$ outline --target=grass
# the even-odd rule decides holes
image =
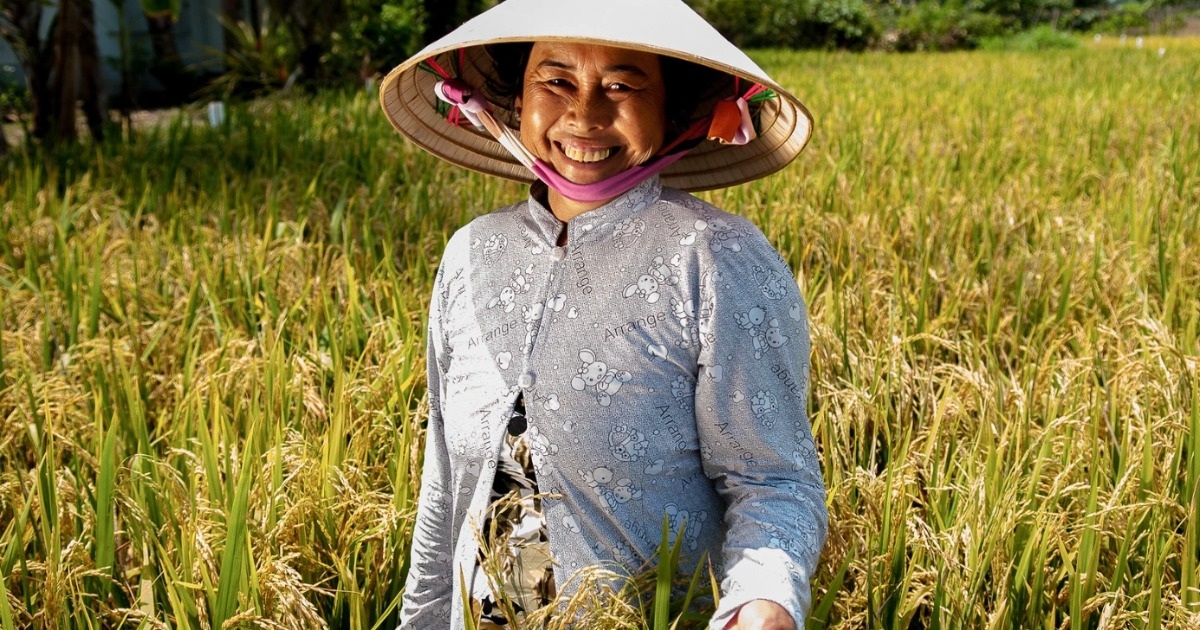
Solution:
[[[819,133],[794,166],[764,181],[704,196],[757,221],[793,267],[811,308],[813,342],[811,417],[829,490],[831,532],[814,585],[813,627],[1183,627],[1200,623],[1200,397],[1200,49],[1174,45],[1160,58],[1156,44],[1031,53],[986,52],[906,56],[764,53],[758,59],[816,113]],[[0,580],[0,628],[391,627],[402,587],[419,473],[424,391],[423,320],[435,264],[450,232],[480,213],[521,196],[521,188],[445,167],[395,138],[370,97],[333,94],[309,101],[279,99],[231,108],[229,125],[215,130],[181,120],[131,139],[49,155],[21,154],[0,162]],[[668,572],[652,576],[629,606],[605,608],[611,627],[667,627],[681,605],[663,606],[658,583],[679,580],[705,594],[708,579]]]

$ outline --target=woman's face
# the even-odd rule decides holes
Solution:
[[[525,71],[522,95],[517,104],[520,109],[520,129],[522,142],[534,155],[552,166],[560,175],[577,184],[595,183],[647,161],[658,152],[664,142],[665,94],[659,58],[655,54],[601,46],[569,43],[539,42],[533,46]]]

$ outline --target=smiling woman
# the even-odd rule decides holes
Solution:
[[[517,112],[523,112],[520,133],[521,140],[534,156],[550,165],[562,176],[577,184],[593,184],[650,161],[664,144],[665,110],[665,90],[659,58],[656,54],[619,48],[572,43],[540,42],[533,46],[524,77],[522,95],[516,102]],[[583,212],[603,205],[608,200],[576,201],[551,188],[548,201],[556,217],[565,222]]]
[[[579,575],[600,568],[625,576],[655,561],[663,521],[688,570],[709,558],[722,578],[720,603],[709,622],[712,629],[802,628],[826,528],[824,487],[807,415],[809,334],[806,312],[792,273],[756,226],[681,191],[726,186],[768,175],[794,158],[810,137],[811,121],[801,104],[678,0],[614,0],[604,5],[583,0],[507,0],[391,72],[382,85],[381,102],[396,128],[427,150],[459,165],[532,183],[527,199],[469,222],[450,239],[440,265],[430,307],[428,347],[429,416],[422,483],[401,625],[407,629],[463,626],[518,627],[533,614],[558,616],[557,625],[587,627],[601,610],[565,613],[554,603],[579,589]]]
[[[669,56],[658,55],[665,92],[665,131],[668,138],[678,137],[698,120],[710,116],[714,102],[734,92],[733,76],[700,64]],[[487,45],[485,49],[492,71],[480,86],[490,102],[500,105],[501,109],[515,111],[515,104],[523,89],[525,73],[533,43],[524,42]],[[751,103],[751,111],[756,112],[760,103]],[[519,126],[519,118],[514,123]]]

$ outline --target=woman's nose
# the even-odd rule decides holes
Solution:
[[[580,90],[573,102],[568,112],[569,122],[578,129],[585,130],[601,129],[610,125],[613,119],[612,103],[606,96],[601,88]]]

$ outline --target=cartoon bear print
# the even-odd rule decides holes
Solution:
[[[619,221],[614,225],[612,239],[614,248],[619,250],[627,248],[635,242],[643,233],[645,229],[645,223],[642,219],[635,217],[631,217],[626,219]]]
[[[813,462],[817,461],[817,455],[815,443],[807,429],[800,428],[795,431],[795,445],[792,455],[793,463],[792,472],[802,472],[811,468]]]
[[[527,353],[532,349],[533,343],[539,331],[542,320],[545,314],[545,308],[542,302],[536,302],[526,307],[523,307],[523,320],[526,325],[527,332],[523,350]]]
[[[777,397],[771,392],[764,390],[759,390],[750,400],[751,408],[756,418],[767,428],[772,428],[775,423],[775,417],[779,411]]]
[[[737,229],[725,219],[710,214],[705,217],[697,220],[694,224],[694,231],[689,233],[680,242],[687,245],[693,244],[702,233],[708,232],[708,245],[710,250],[715,253],[723,251],[740,252],[742,232]]]
[[[610,429],[609,442],[611,452],[617,460],[625,462],[633,462],[645,455],[648,447],[648,441],[643,433],[625,424],[617,424]]]
[[[766,319],[766,312],[762,307],[756,306],[745,313],[735,313],[734,317],[739,327],[747,331],[752,338],[756,359],[761,358],[767,351],[780,348],[789,341],[789,337],[783,334],[778,318]]]
[[[785,551],[791,558],[799,558],[810,557],[820,549],[817,543],[817,533],[811,525],[801,523],[797,530],[789,532],[769,522],[759,522],[760,527],[769,537],[768,547]],[[759,502],[755,502],[751,505],[760,510],[769,511],[772,506]]]
[[[661,256],[656,256],[648,267],[648,271],[651,276],[662,285],[675,286],[679,284],[682,266],[682,259],[680,254],[675,254],[670,258],[669,263]]]
[[[642,489],[634,485],[631,479],[623,478],[614,481],[614,472],[608,467],[601,466],[589,471],[583,470],[579,471],[585,482],[602,500],[606,507],[613,509],[620,505],[636,499],[641,499],[643,493]]]
[[[593,392],[598,403],[605,408],[611,405],[611,396],[617,393],[623,384],[632,380],[632,375],[627,371],[619,371],[609,367],[605,362],[597,360],[595,353],[589,349],[582,349],[579,354],[581,364],[572,380],[572,387],[577,391],[583,391],[587,390]]]
[[[660,299],[659,289],[663,286],[674,286],[679,284],[680,278],[681,258],[680,254],[675,254],[668,262],[663,256],[656,256],[647,268],[647,272],[639,276],[635,282],[628,285],[623,293],[626,298],[636,295],[645,299],[647,303],[654,304]]]
[[[686,528],[682,533],[684,543],[690,551],[697,551],[701,530],[708,517],[707,511],[692,512],[687,510],[681,510],[675,503],[669,503],[664,508],[668,521],[668,525],[672,542],[679,539],[682,530]]]
[[[752,269],[752,275],[755,281],[758,285],[765,298],[772,300],[779,300],[786,296],[787,290],[787,285],[784,280],[784,276],[775,270],[769,270],[756,264]]]
[[[528,444],[536,467],[540,472],[543,463],[547,455],[553,456],[559,452],[559,447],[549,441],[549,439],[543,434],[538,426],[534,425],[528,427],[527,436]]]
[[[671,389],[672,395],[681,409],[686,410],[690,409],[694,400],[695,388],[692,380],[683,375],[679,375],[671,382]]]
[[[503,288],[498,295],[490,300],[487,304],[488,309],[500,307],[506,313],[511,313],[514,309],[516,304],[515,301],[517,295],[525,293],[529,290],[530,285],[526,276],[532,274],[533,269],[533,265],[529,265],[526,269],[515,269],[512,275],[509,285]]]
[[[635,283],[628,284],[622,295],[626,298],[632,297],[636,295],[644,299],[647,303],[652,304],[656,303],[660,298],[658,282],[649,274],[641,274]]]
[[[679,343],[680,347],[689,348],[698,344],[699,335],[698,326],[694,301],[690,299],[682,301],[671,298],[670,303],[672,313],[682,329],[682,339]]]
[[[483,246],[483,261],[485,265],[493,265],[497,263],[507,248],[508,240],[504,234],[496,233],[489,237]]]

